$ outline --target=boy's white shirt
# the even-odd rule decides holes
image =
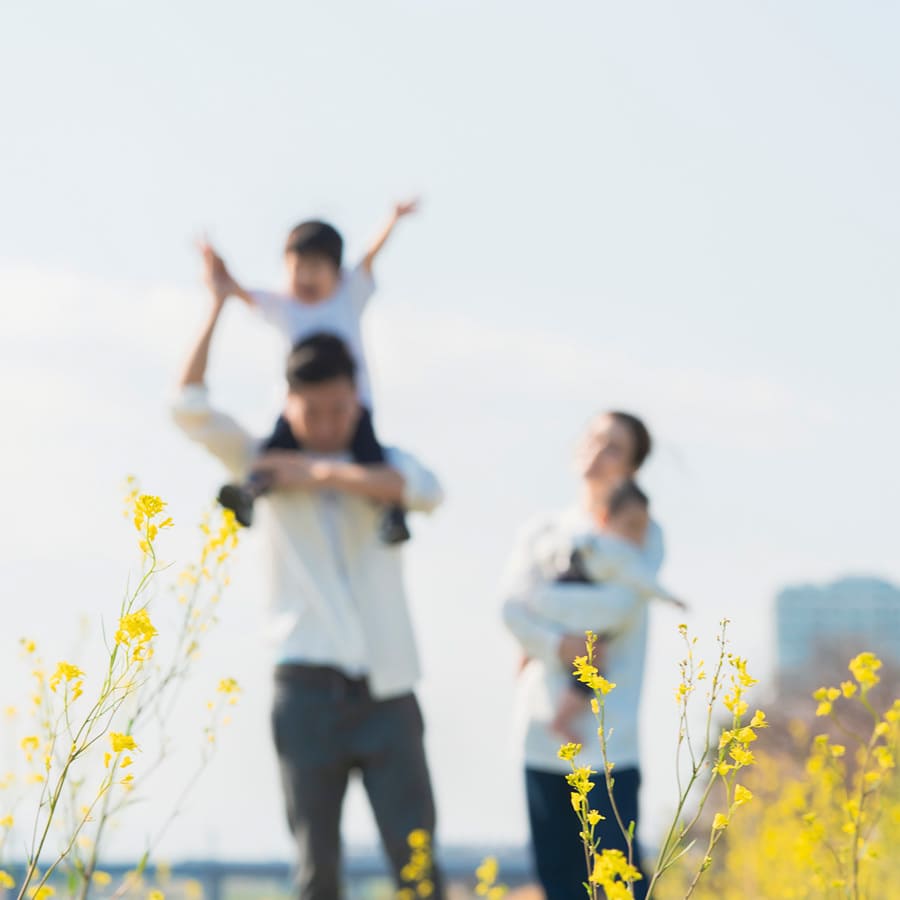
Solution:
[[[370,375],[362,335],[361,318],[376,287],[372,273],[359,263],[355,268],[342,270],[337,288],[330,297],[315,303],[304,303],[287,294],[264,291],[251,291],[254,307],[282,336],[288,350],[297,342],[316,333],[328,333],[336,335],[346,342],[357,364],[357,387],[361,402],[371,412],[373,400]]]
[[[648,626],[648,602],[637,590],[622,583],[586,584],[556,582],[559,569],[550,574],[547,559],[569,552],[580,543],[598,536],[586,514],[580,508],[536,520],[524,529],[510,560],[502,588],[504,621],[530,659],[520,678],[516,718],[526,765],[539,770],[567,772],[570,766],[556,755],[563,738],[551,728],[562,694],[572,687],[571,669],[559,660],[558,649],[562,636],[589,629],[616,635],[606,646],[605,676],[617,686],[606,698],[606,723],[614,730],[607,740],[610,757],[619,769],[639,767],[638,713],[642,686]],[[578,763],[602,770],[594,716],[589,709],[571,725],[584,747]],[[664,552],[661,528],[652,521],[640,557],[639,571],[653,579],[661,566]]]
[[[419,664],[403,579],[401,549],[387,546],[378,538],[379,507],[362,497],[339,492],[298,490],[272,493],[259,501],[259,528],[266,534],[264,545],[269,556],[268,631],[277,662],[333,666],[351,677],[367,675],[373,695],[381,699],[410,691],[419,677]],[[258,454],[259,442],[231,417],[211,407],[205,386],[195,384],[180,391],[171,411],[180,430],[220,459],[235,478],[242,478]],[[430,512],[442,502],[442,490],[435,476],[411,456],[394,448],[386,448],[386,461],[404,477],[404,506],[413,511]]]

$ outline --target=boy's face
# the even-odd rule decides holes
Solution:
[[[360,408],[355,385],[347,378],[337,378],[330,381],[302,387],[289,392],[285,404],[284,414],[293,433],[305,450],[315,453],[334,454],[347,450],[351,445],[360,413]]]
[[[649,511],[642,503],[633,502],[627,504],[614,515],[606,515],[604,526],[606,531],[621,539],[637,545],[643,545],[649,525]]]
[[[289,251],[285,256],[289,290],[299,301],[306,303],[316,303],[326,299],[335,292],[339,279],[339,270],[331,259],[317,254],[300,254]]]

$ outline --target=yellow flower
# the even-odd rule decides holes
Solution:
[[[730,753],[735,762],[740,766],[749,766],[756,762],[753,753],[741,747],[735,747],[730,750]]]
[[[876,673],[882,666],[882,662],[874,653],[868,652],[863,652],[858,655],[849,663],[848,667],[856,680],[863,689],[864,692],[879,682],[881,678]]]
[[[561,746],[558,752],[558,757],[562,760],[573,761],[577,755],[582,751],[582,744],[572,743],[568,743]]]
[[[594,810],[590,810],[587,815],[587,819],[590,825],[594,826],[605,819],[598,811]]]
[[[217,691],[224,694],[230,694],[239,693],[241,690],[236,680],[232,678],[228,678],[220,680]]]
[[[757,679],[753,678],[748,674],[746,669],[747,663],[745,659],[738,657],[733,657],[731,662],[737,673],[737,677],[740,683],[745,687],[749,687],[757,683]]]
[[[734,766],[722,760],[713,769],[714,773],[720,776],[724,777]]]
[[[156,889],[149,891],[148,895],[147,900],[165,900],[165,895],[161,890]]]
[[[481,864],[476,870],[476,877],[480,883],[490,885],[496,881],[499,870],[498,862],[496,858],[492,856],[488,856],[483,860]]]
[[[61,681],[68,682],[83,677],[84,673],[80,668],[64,661],[60,661],[54,674],[50,677],[49,682],[50,689],[55,692]]]
[[[183,883],[183,890],[186,900],[202,900],[203,896],[203,887],[201,883],[194,879],[189,879]]]
[[[33,654],[36,650],[36,645],[34,641],[30,639],[23,638],[20,639],[20,643],[25,653],[29,654]]]
[[[768,723],[766,720],[766,713],[760,710],[757,710],[751,720],[750,727],[755,728],[764,728],[768,727]]]
[[[118,753],[126,750],[130,750],[134,751],[139,749],[132,736],[114,732],[110,732],[109,736],[113,753]]]
[[[857,685],[851,681],[843,681],[840,686],[843,696],[848,698],[853,696],[857,691]]]
[[[588,685],[591,689],[605,695],[612,691],[617,686],[600,675],[598,669],[590,663],[587,656],[575,657],[573,675],[577,677],[578,681]]]
[[[713,823],[713,830],[722,830],[728,827],[729,821],[728,817],[721,813],[716,813]]]
[[[128,645],[134,642],[139,645],[146,644],[156,636],[157,632],[151,621],[147,609],[142,609],[136,612],[127,614],[120,619],[119,626],[114,637],[116,643],[122,645]]]
[[[14,888],[15,884],[14,880],[6,871],[0,870],[0,888],[7,890],[11,890]]]
[[[34,900],[47,900],[55,895],[56,891],[51,885],[44,885],[40,887],[33,887],[28,890],[28,897]]]
[[[8,829],[13,827],[14,823],[14,817],[11,815],[7,815],[0,819],[0,828]]]
[[[734,806],[740,806],[752,799],[753,795],[751,791],[742,785],[739,784],[735,785],[734,800]]]
[[[21,748],[25,752],[27,761],[31,761],[34,753],[39,748],[40,742],[37,736],[31,735],[23,738],[20,743]]]
[[[111,875],[104,871],[95,871],[92,875],[92,882],[100,887],[106,886],[110,884],[112,880]]]

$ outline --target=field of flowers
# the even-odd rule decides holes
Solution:
[[[672,739],[677,761],[677,808],[661,839],[647,894],[659,900],[762,900],[883,900],[900,894],[900,789],[896,777],[897,746],[900,739],[900,700],[885,695],[879,658],[867,651],[850,660],[845,681],[819,687],[809,700],[811,715],[796,720],[750,708],[746,693],[755,683],[745,659],[731,651],[725,620],[708,664],[686,626],[679,626],[685,647],[675,694],[680,727]],[[228,583],[228,559],[238,542],[238,527],[229,511],[215,511],[201,523],[198,560],[181,571],[167,594],[159,583],[167,568],[158,557],[158,536],[172,525],[162,500],[129,483],[127,514],[136,532],[140,563],[136,581],[107,619],[115,625],[103,633],[104,654],[91,659],[44,660],[38,639],[22,638],[19,652],[31,686],[24,701],[4,709],[4,755],[0,764],[0,895],[45,900],[59,893],[81,900],[93,895],[165,900],[165,871],[153,858],[154,849],[207,763],[241,690],[227,675],[211,687],[203,724],[196,735],[198,748],[196,775],[173,793],[170,817],[152,825],[146,851],[135,868],[116,881],[102,867],[104,842],[111,824],[127,815],[163,768],[173,742],[165,730],[200,648],[214,624],[221,593]],[[596,635],[587,633],[585,654],[575,660],[574,675],[592,689],[603,772],[579,765],[580,744],[563,744],[558,755],[568,762],[573,814],[579,818],[585,858],[585,895],[592,900],[628,900],[640,875],[634,863],[633,824],[622,820],[613,800],[612,808],[629,848],[628,854],[602,847],[594,834],[601,815],[591,807],[590,793],[597,783],[613,794],[616,761],[608,757],[605,698],[615,687],[595,666]],[[430,834],[416,831],[409,836],[410,858],[399,899],[433,895]],[[496,861],[488,857],[475,873],[475,895],[497,900],[506,893]],[[181,612],[171,634],[158,634],[155,609],[170,596]],[[27,848],[24,863],[13,873],[10,848]],[[178,895],[200,900],[198,884],[180,885]],[[701,704],[703,728],[692,734],[696,704]]]

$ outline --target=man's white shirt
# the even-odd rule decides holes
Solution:
[[[381,699],[410,691],[421,674],[403,579],[401,548],[386,546],[379,538],[380,507],[364,498],[337,491],[294,490],[272,493],[258,501],[258,525],[264,532],[268,566],[269,633],[276,646],[276,662],[333,666],[351,677],[367,676],[373,696]],[[205,386],[193,384],[182,390],[172,407],[173,419],[185,434],[221,460],[235,479],[243,478],[259,451],[260,443],[232,418],[211,407]],[[437,477],[411,456],[395,448],[386,448],[386,462],[404,478],[404,506],[411,511],[431,512],[442,502],[443,494]]]

